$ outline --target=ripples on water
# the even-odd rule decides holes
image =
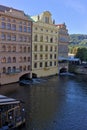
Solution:
[[[52,77],[49,79],[44,83],[42,83],[30,86],[19,86],[19,84],[18,83],[4,86],[2,86],[0,93],[11,97],[16,98],[25,102],[26,116],[26,127],[25,127],[21,130],[87,130],[87,80],[86,76],[55,76],[57,77]]]

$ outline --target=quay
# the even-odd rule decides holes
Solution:
[[[20,101],[13,98],[10,98],[6,96],[2,95],[0,95],[0,130],[7,130],[16,128],[24,124],[25,124],[25,110],[23,106],[23,103]]]

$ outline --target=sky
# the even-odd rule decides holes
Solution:
[[[87,34],[87,0],[0,0],[0,5],[3,5],[17,9],[22,10],[27,14],[31,16],[37,15],[43,12],[44,11],[50,11],[50,12],[52,15],[52,19],[55,19],[55,23],[58,24],[60,24],[65,23],[67,27],[69,34]]]

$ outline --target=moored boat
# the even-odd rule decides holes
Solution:
[[[6,130],[4,129],[8,130],[13,128],[13,129],[18,127],[24,124],[25,124],[25,110],[23,106],[23,103],[19,100],[13,99],[15,98],[10,98],[6,96],[2,95],[0,95],[0,130]]]

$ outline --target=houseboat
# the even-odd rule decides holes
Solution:
[[[14,129],[24,124],[25,124],[25,110],[23,106],[25,106],[22,104],[24,103],[20,101],[13,98],[10,98],[6,96],[2,95],[0,95],[0,130],[5,130]]]

